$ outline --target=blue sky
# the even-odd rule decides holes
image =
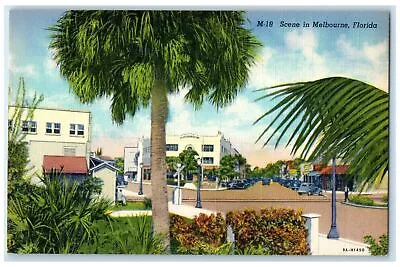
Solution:
[[[262,165],[266,162],[290,157],[287,149],[282,146],[276,150],[268,146],[263,148],[261,144],[253,144],[268,123],[268,119],[257,125],[251,125],[258,117],[276,102],[269,100],[253,102],[260,94],[253,90],[286,82],[310,80],[332,76],[344,76],[358,79],[372,84],[386,91],[388,90],[389,26],[389,13],[384,11],[360,10],[315,10],[274,9],[264,10],[248,12],[248,25],[263,44],[255,65],[251,69],[249,82],[232,105],[218,111],[206,102],[200,111],[194,111],[193,107],[183,101],[185,89],[179,94],[169,96],[171,115],[167,124],[167,134],[180,134],[188,132],[202,134],[215,135],[220,129],[248,159],[252,165]],[[124,146],[135,144],[137,137],[150,135],[150,109],[141,110],[134,118],[128,117],[123,126],[117,126],[112,123],[109,109],[110,101],[102,98],[90,105],[82,105],[69,90],[68,84],[59,74],[55,63],[51,57],[51,52],[48,48],[50,32],[46,29],[57,21],[64,11],[53,9],[42,10],[38,9],[15,9],[10,11],[9,32],[9,52],[8,56],[9,84],[14,88],[20,76],[24,76],[29,96],[35,92],[44,95],[44,101],[41,106],[85,110],[91,110],[93,115],[92,148],[103,147],[104,153],[113,156],[122,155]],[[334,23],[349,23],[350,29],[316,28],[280,28],[280,21],[304,23],[316,21]],[[356,20],[362,23],[377,23],[377,29],[356,29],[351,27]],[[273,21],[273,27],[256,27],[258,20]]]

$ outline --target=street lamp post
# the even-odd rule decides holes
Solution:
[[[199,158],[197,159],[198,167],[198,176],[197,195],[196,208],[202,208],[201,201],[200,190],[202,177],[201,179],[201,158]]]
[[[331,206],[332,211],[331,218],[331,227],[329,232],[327,236],[328,239],[335,239],[339,238],[339,234],[337,230],[336,223],[336,176],[335,172],[336,166],[336,160],[334,156],[332,159],[332,170],[331,185],[332,189]]]
[[[141,175],[140,179],[140,183],[138,195],[143,195],[143,181],[142,183],[143,179],[143,172],[144,174],[143,169],[143,163],[140,163],[140,171]]]

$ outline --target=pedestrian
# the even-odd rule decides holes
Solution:
[[[344,191],[345,198],[345,202],[349,201],[348,200],[348,197],[349,191],[347,186],[345,186],[345,193]]]

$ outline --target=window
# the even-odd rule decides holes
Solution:
[[[84,134],[84,125],[82,124],[70,124],[70,135],[76,135],[83,136]]]
[[[61,124],[59,123],[54,123],[54,133],[56,134],[60,134]]]
[[[207,152],[213,152],[214,150],[214,145],[210,145],[209,144],[205,145],[202,145],[202,151]]]
[[[166,151],[178,151],[178,144],[166,144]]]
[[[202,163],[205,164],[214,164],[214,158],[212,157],[203,157],[202,159]]]
[[[78,124],[78,130],[77,134],[80,135],[84,135],[84,125],[82,124]]]
[[[37,131],[37,125],[36,121],[23,121],[22,124],[22,132],[29,133],[36,133]]]
[[[60,134],[61,124],[59,123],[55,123],[47,122],[46,125],[46,133],[49,134]]]

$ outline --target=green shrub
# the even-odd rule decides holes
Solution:
[[[374,204],[374,200],[366,196],[358,195],[354,196],[351,196],[349,199],[350,202],[356,204],[369,206],[373,206]]]
[[[235,247],[239,255],[249,253],[249,248],[258,253],[260,252],[272,255],[308,255],[309,249],[306,238],[307,236],[307,231],[305,227],[305,219],[301,216],[303,212],[290,209],[272,209],[262,209],[258,212],[252,210],[248,210],[233,212],[229,212],[226,217],[227,219],[227,224],[231,225],[235,236]]]
[[[388,203],[388,194],[384,194],[382,197],[383,202]]]
[[[81,190],[77,183],[70,183],[65,178],[55,177],[55,173],[41,178],[43,185],[39,186],[28,184],[26,185],[24,194],[19,190],[20,194],[9,198],[8,221],[8,251],[12,253],[49,253],[53,254],[76,253],[83,243],[95,237],[95,233],[92,226],[99,219],[107,218],[106,211],[110,209],[112,203],[100,198],[92,198],[92,191]]]
[[[145,197],[143,202],[144,204],[144,208],[147,210],[151,210],[152,208],[152,200],[149,198]]]
[[[97,234],[97,238],[83,244],[79,252],[85,254],[164,254],[165,252],[161,236],[153,236],[151,222],[151,216],[139,216],[135,217],[126,217],[112,218],[108,220],[101,220],[96,222],[95,229]]]
[[[368,248],[371,255],[376,256],[384,256],[388,255],[388,236],[384,234],[379,237],[379,243],[377,243],[375,239],[372,236],[368,235],[364,237],[364,243],[365,243],[370,246]]]

